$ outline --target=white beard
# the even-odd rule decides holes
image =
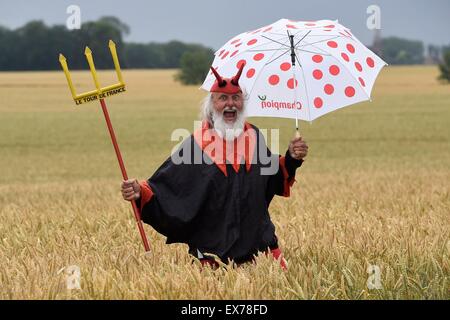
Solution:
[[[231,108],[225,108],[225,110],[236,110],[236,119],[234,123],[228,123],[224,120],[223,113],[217,112],[215,109],[212,114],[212,118],[215,130],[219,136],[227,141],[234,141],[243,131],[245,123],[245,118],[242,112],[233,107]]]

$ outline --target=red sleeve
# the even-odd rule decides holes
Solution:
[[[140,194],[141,192],[140,205],[140,209],[142,212],[142,210],[145,205],[145,204],[149,202],[153,196],[153,192],[151,188],[146,180],[139,182],[141,189]]]
[[[283,192],[283,196],[285,197],[289,197],[290,195],[290,189],[296,180],[295,181],[295,177],[290,177],[287,170],[286,165],[286,158],[283,156],[282,155],[279,159],[279,164],[282,171],[284,180],[283,185],[284,187]]]

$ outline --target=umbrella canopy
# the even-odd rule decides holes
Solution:
[[[376,78],[381,69],[386,63],[361,43],[348,29],[337,22],[329,20],[311,21],[296,21],[282,19],[274,23],[252,31],[242,33],[230,40],[216,52],[212,66],[224,77],[233,77],[241,65],[245,63],[245,67],[239,83],[247,91],[248,97],[246,110],[247,116],[260,116],[290,118],[311,121],[331,111],[362,101],[369,99]],[[210,71],[201,87],[209,92],[216,78]]]

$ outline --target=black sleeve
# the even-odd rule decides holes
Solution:
[[[290,195],[290,188],[295,181],[295,177],[296,169],[302,166],[303,160],[298,160],[291,157],[288,150],[287,150],[284,157],[278,156],[279,164],[279,168],[276,174],[270,176],[266,192],[266,199],[269,204],[274,195],[289,197]]]
[[[295,173],[296,169],[300,167],[302,164],[304,160],[303,159],[299,160],[292,158],[289,152],[289,150],[287,150],[285,156],[285,165],[289,175],[289,177],[295,177]]]
[[[208,195],[209,180],[203,176],[202,165],[186,164],[174,164],[171,158],[168,158],[147,182],[152,190],[153,196],[149,202],[144,205],[141,215],[144,222],[151,225],[155,230],[167,237],[168,242],[185,242],[189,238],[194,226],[194,220],[198,215]]]

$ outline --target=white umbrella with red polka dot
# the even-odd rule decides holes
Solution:
[[[346,106],[370,99],[372,88],[379,72],[386,63],[366,47],[345,27],[335,21],[328,20],[312,21],[296,21],[282,19],[274,23],[253,31],[245,32],[233,38],[217,51],[212,65],[224,77],[233,77],[242,63],[246,64],[239,82],[248,95],[246,110],[247,116],[279,117],[296,119],[296,125],[298,129],[298,119],[311,121],[327,113]],[[209,91],[215,80],[214,75],[210,71],[201,88]]]

